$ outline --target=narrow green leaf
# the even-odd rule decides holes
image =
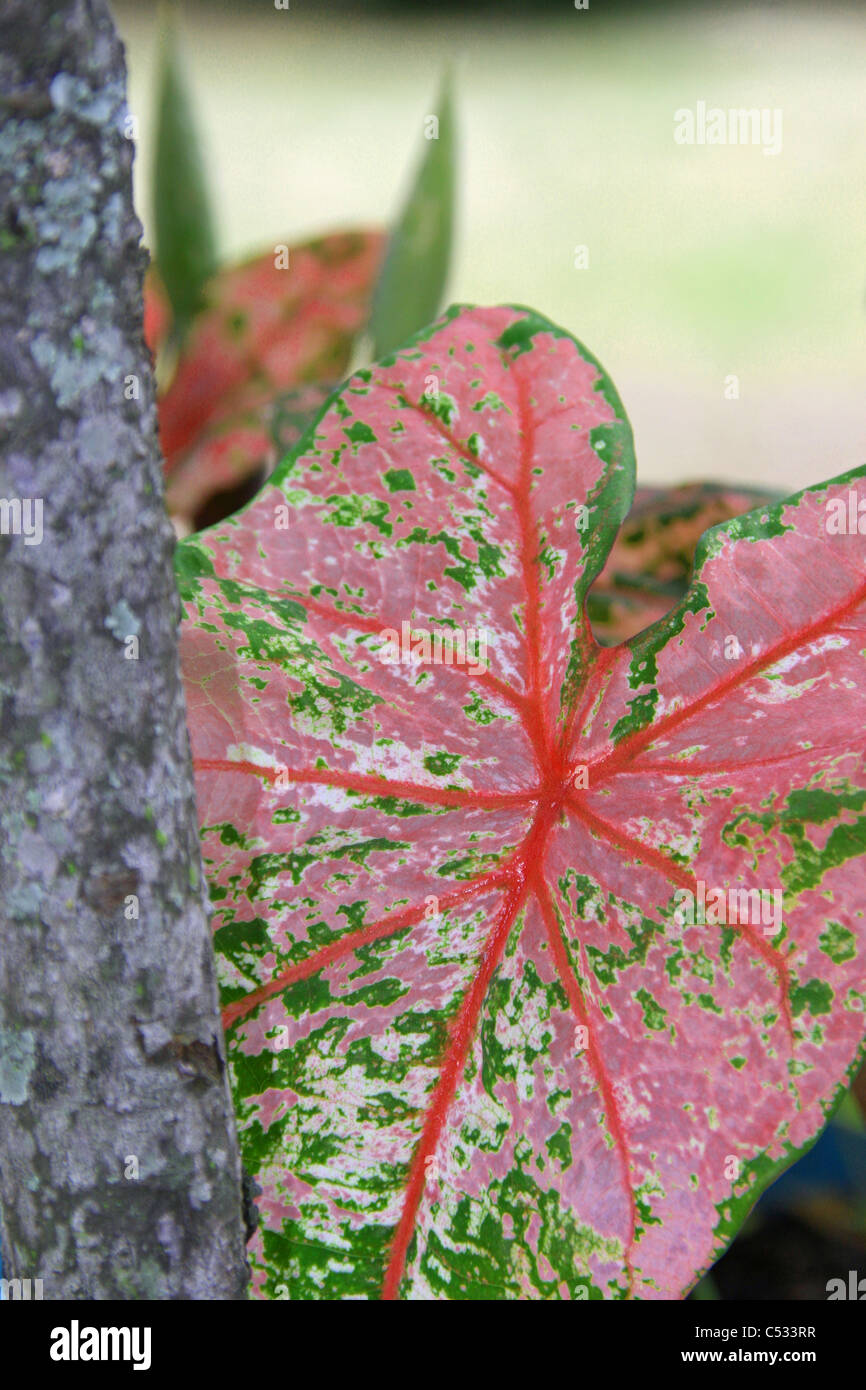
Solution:
[[[373,340],[373,357],[386,355],[435,318],[441,306],[451,253],[455,191],[455,134],[449,77],[445,74],[435,114],[425,118],[424,133],[427,146],[401,216],[392,233],[376,291],[370,329]]]
[[[155,214],[156,251],[155,259],[173,308],[175,337],[181,337],[193,316],[201,306],[203,284],[216,270],[215,241],[203,164],[175,25],[169,18],[163,28],[158,80],[156,149],[153,170],[153,199]]]

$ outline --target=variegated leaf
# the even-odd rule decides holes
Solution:
[[[367,320],[372,289],[383,250],[383,237],[375,231],[333,234],[295,247],[279,247],[246,263],[221,270],[205,287],[205,305],[186,336],[172,379],[159,399],[159,425],[167,478],[168,510],[191,521],[209,496],[231,490],[276,463],[268,422],[275,396],[289,389],[310,388],[338,380],[346,369],[355,338]],[[151,347],[156,348],[166,331],[165,307],[160,305],[158,283],[152,278],[146,303]]]
[[[248,509],[178,549],[186,613],[182,649],[205,854],[212,892],[232,1079],[245,1161],[262,1186],[262,1224],[251,1248],[256,1292],[273,1298],[679,1298],[721,1251],[762,1189],[816,1135],[857,1060],[865,1030],[866,583],[856,507],[866,485],[864,468],[707,532],[687,594],[668,615],[623,646],[599,647],[585,605],[631,502],[635,475],[630,430],[617,394],[597,362],[572,336],[526,309],[454,309],[394,356],[352,377]]]

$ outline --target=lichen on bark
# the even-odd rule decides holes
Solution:
[[[0,15],[0,1139],[0,1203],[4,1276],[43,1280],[44,1298],[243,1298],[247,1277],[241,1209],[241,1173],[225,1067],[177,646],[179,609],[172,569],[173,532],[165,516],[151,365],[142,337],[142,279],[146,258],[133,208],[123,53],[104,0],[6,0]]]

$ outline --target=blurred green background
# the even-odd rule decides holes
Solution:
[[[221,259],[348,225],[390,223],[400,207],[446,60],[454,61],[460,148],[458,225],[448,300],[531,304],[579,335],[611,372],[634,425],[640,478],[646,484],[712,477],[792,489],[859,465],[866,453],[862,384],[866,367],[866,17],[861,7],[607,5],[597,0],[581,12],[569,1],[492,6],[365,5],[363,11],[328,0],[291,0],[290,10],[277,10],[271,0],[190,2],[182,7],[188,69],[213,196]],[[113,7],[129,55],[131,111],[138,117],[137,200],[149,237],[157,6],[118,0]],[[777,157],[751,146],[679,146],[673,139],[675,109],[707,106],[781,108],[783,145]],[[724,398],[727,376],[739,377],[739,400]],[[578,245],[588,247],[589,268],[574,268]]]

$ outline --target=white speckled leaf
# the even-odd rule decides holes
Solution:
[[[204,846],[212,890],[231,1070],[245,1160],[262,1186],[262,1225],[251,1247],[256,1291],[272,1298],[679,1298],[723,1248],[760,1191],[816,1135],[858,1056],[864,1032],[864,850],[866,842],[864,542],[855,511],[864,469],[707,532],[689,591],[671,613],[621,647],[598,647],[586,618],[586,600],[630,504],[635,479],[630,431],[617,395],[596,361],[569,335],[526,309],[455,309],[393,357],[350,379],[248,509],[179,547],[178,567],[186,604],[183,656]],[[486,659],[428,661],[444,631],[486,633]],[[419,661],[385,661],[405,622]]]

